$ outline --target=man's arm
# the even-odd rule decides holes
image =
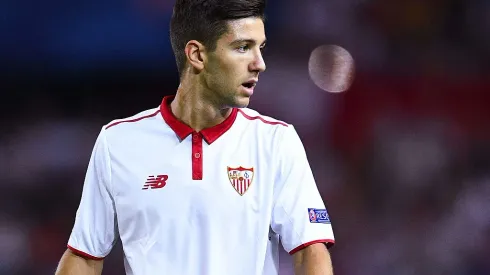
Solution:
[[[55,275],[101,275],[103,266],[103,260],[92,260],[79,256],[75,254],[68,248],[63,255],[60,262]]]
[[[325,244],[332,246],[335,242],[331,221],[325,205],[316,185],[304,148],[300,139],[294,128],[290,124],[281,135],[282,140],[277,143],[277,172],[275,186],[278,189],[272,214],[271,225],[272,230],[281,237],[281,242],[284,248],[289,254],[294,256],[296,275],[332,275],[332,265],[329,253]]]
[[[118,237],[115,203],[113,193],[109,152],[104,129],[102,129],[93,148],[86,174],[79,206],[76,212],[74,225],[67,243],[67,250],[63,255],[60,261],[56,275],[100,275],[102,271],[103,261],[104,257],[109,254]]]
[[[332,264],[329,251],[323,243],[318,243],[310,245],[303,249],[293,254],[295,275],[333,275],[333,271]]]

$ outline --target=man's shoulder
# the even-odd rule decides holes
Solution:
[[[140,112],[136,114],[125,118],[115,119],[104,125],[103,129],[111,131],[123,131],[127,129],[134,129],[134,127],[144,127],[148,125],[147,123],[153,121],[157,118],[160,113],[160,110],[157,106],[156,108],[148,109]]]
[[[264,115],[255,110],[248,108],[240,108],[238,110],[237,119],[242,120],[239,122],[242,130],[247,132],[252,135],[254,139],[258,136],[262,142],[270,142],[269,148],[273,148],[279,144],[283,144],[283,140],[289,140],[291,136],[294,136],[296,132],[295,127],[291,124],[277,119],[270,116]]]
[[[266,127],[274,126],[279,127],[291,127],[292,125],[288,123],[260,113],[258,111],[248,108],[239,108],[238,111],[238,115],[240,116],[247,121],[251,123],[256,123],[261,126]]]

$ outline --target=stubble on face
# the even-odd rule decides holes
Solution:
[[[257,53],[265,42],[264,22],[259,18],[246,18],[228,22],[228,31],[219,38],[217,42],[216,48],[213,52],[209,52],[203,76],[203,85],[206,90],[206,96],[213,102],[220,105],[224,108],[231,107],[245,107],[249,105],[250,96],[243,92],[242,84],[246,81],[252,78],[258,78],[258,71],[252,71],[250,65],[257,57]]]

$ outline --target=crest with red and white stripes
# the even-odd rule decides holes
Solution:
[[[228,176],[231,184],[237,192],[241,195],[243,195],[249,188],[252,182],[254,174],[254,169],[252,168],[245,168],[241,166],[237,168],[234,168],[228,167]]]

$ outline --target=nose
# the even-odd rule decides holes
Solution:
[[[250,66],[250,70],[254,72],[262,72],[266,70],[266,65],[261,51],[260,50],[254,55],[254,59],[251,63]]]

